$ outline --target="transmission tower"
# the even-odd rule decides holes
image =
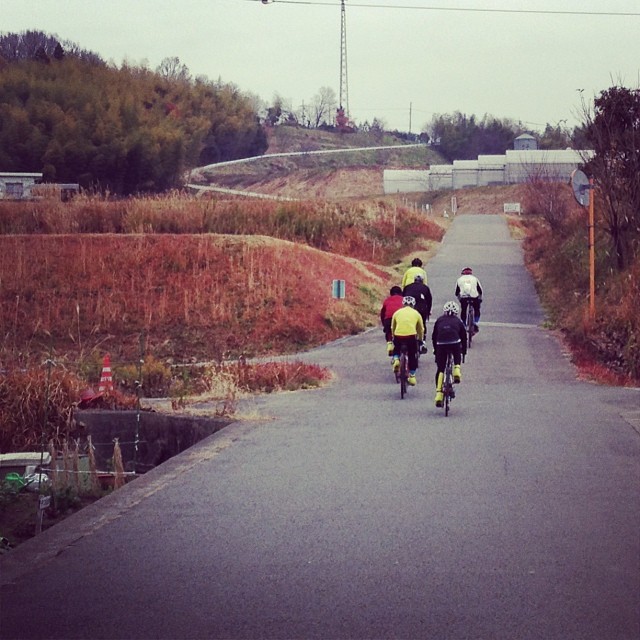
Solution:
[[[339,106],[337,111],[336,120],[339,129],[343,129],[349,126],[349,111],[348,88],[347,57],[346,13],[345,8],[345,0],[341,0],[341,38],[340,61],[340,78],[339,101]]]

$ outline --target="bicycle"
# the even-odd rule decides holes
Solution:
[[[442,392],[443,390],[444,401],[443,403],[445,411],[445,416],[448,416],[449,412],[450,402],[455,398],[455,394],[453,378],[453,366],[454,362],[453,358],[453,354],[449,352],[447,358],[444,374],[443,385]]]
[[[467,342],[468,348],[471,348],[472,339],[475,334],[475,312],[471,297],[470,299],[469,297],[466,312],[466,317],[464,320],[468,336]]]
[[[400,366],[396,374],[396,382],[400,383],[400,389],[401,399],[403,399],[407,391],[408,386],[409,370],[407,347],[403,344],[401,347],[400,357],[399,355]]]

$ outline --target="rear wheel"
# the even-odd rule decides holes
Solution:
[[[400,385],[401,399],[403,399],[407,391],[408,377],[408,362],[407,355],[405,350],[403,350],[400,356]]]
[[[468,348],[471,348],[472,340],[474,333],[474,323],[475,317],[473,305],[470,301],[467,307],[466,321],[466,325],[468,336]]]
[[[452,370],[453,364],[451,355],[449,354],[445,370],[444,382],[443,386],[444,396],[444,400],[445,416],[448,416],[449,412],[451,397],[452,399],[453,381]]]

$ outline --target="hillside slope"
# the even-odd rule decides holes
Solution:
[[[442,157],[432,148],[425,145],[415,146],[399,138],[389,135],[380,136],[367,133],[342,134],[334,132],[287,126],[280,126],[268,130],[269,148],[263,157],[243,163],[217,167],[213,166],[198,172],[201,182],[218,186],[300,199],[334,199],[354,197],[378,197],[383,195],[382,175],[385,168],[407,168],[424,169],[435,163],[444,163]],[[283,157],[276,154],[379,147],[397,145],[397,149],[376,149],[369,151],[354,151],[313,155]]]
[[[378,303],[390,276],[384,268],[296,243],[265,236],[220,235],[79,234],[0,236],[0,272],[3,284],[2,324],[5,328],[5,345],[37,353],[54,343],[57,352],[78,356],[97,348],[118,358],[135,359],[142,331],[154,356],[183,362],[195,359],[219,359],[229,356],[292,352],[303,346],[319,344],[359,330],[375,321]],[[332,280],[345,280],[347,299],[332,299]],[[43,260],[31,260],[32,255],[43,256]]]

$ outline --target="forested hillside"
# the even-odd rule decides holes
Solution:
[[[121,195],[169,189],[181,185],[184,170],[194,166],[259,154],[267,148],[266,137],[257,117],[255,101],[232,85],[199,78],[194,80],[169,65],[155,72],[147,68],[123,65],[120,69],[105,63],[97,56],[65,51],[60,42],[55,45],[41,33],[42,45],[31,54],[19,48],[14,35],[0,37],[0,167],[2,171],[42,172],[44,181],[78,183],[83,187]]]

